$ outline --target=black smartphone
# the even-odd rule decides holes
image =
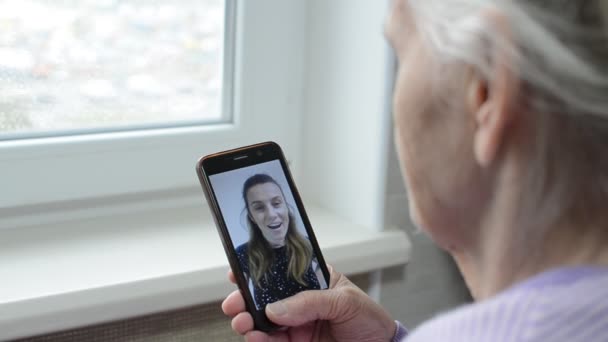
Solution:
[[[313,289],[328,289],[330,275],[281,148],[275,142],[266,142],[201,157],[197,164],[196,170],[212,213],[231,267],[246,303],[246,307],[253,317],[256,329],[264,331],[280,328],[268,320],[264,311],[266,305],[291,296],[301,291]]]

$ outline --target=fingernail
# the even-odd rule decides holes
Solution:
[[[280,301],[267,305],[267,310],[271,313],[276,316],[282,316],[286,314],[287,314],[287,308],[283,301]]]

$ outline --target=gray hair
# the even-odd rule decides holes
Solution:
[[[521,214],[528,217],[543,216],[543,222],[527,223],[537,226],[547,226],[547,220],[562,219],[565,212],[595,206],[608,200],[608,56],[608,1],[604,0],[406,0],[414,13],[416,24],[423,37],[430,42],[440,61],[460,61],[472,66],[486,80],[492,80],[492,56],[499,54],[506,56],[513,71],[523,83],[523,95],[527,106],[540,115],[536,159],[531,167],[528,182],[530,191],[526,195]],[[487,19],[480,14],[485,10],[499,12],[510,23],[508,36],[494,32]]]

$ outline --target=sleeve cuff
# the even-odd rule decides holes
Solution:
[[[395,334],[391,341],[392,342],[402,342],[402,340],[406,337],[408,333],[406,329],[400,322],[395,320],[396,325],[396,329]]]

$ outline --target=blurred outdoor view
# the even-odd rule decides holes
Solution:
[[[0,137],[85,129],[102,129],[164,124],[169,125],[195,121],[210,122],[223,120],[222,109],[224,26],[225,0],[0,0]]]

